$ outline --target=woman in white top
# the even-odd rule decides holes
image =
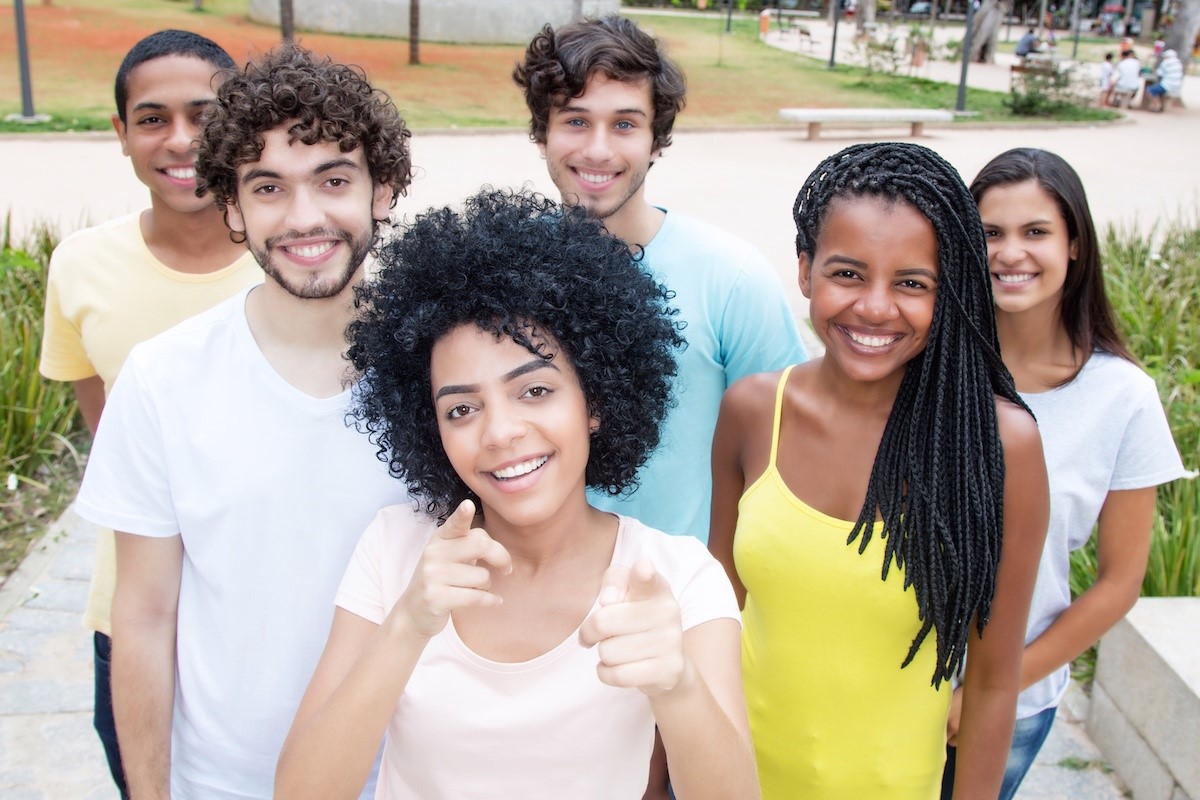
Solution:
[[[459,213],[446,209],[427,212],[381,253],[382,271],[357,296],[362,315],[349,329],[351,361],[364,378],[357,415],[418,504],[384,509],[364,534],[341,586],[327,646],[302,702],[278,764],[275,789],[281,798],[356,798],[384,740],[376,798],[643,798],[658,726],[675,792],[681,798],[753,798],[759,795],[741,682],[739,610],[727,577],[697,539],[668,535],[588,505],[586,487],[617,493],[635,485],[637,471],[657,443],[681,340],[666,304],[670,294],[641,269],[627,247],[581,209],[566,209],[537,196],[484,190]]]
[[[1021,395],[1038,419],[1050,483],[1050,523],[1029,616],[1013,745],[1000,798],[1011,799],[1041,746],[1069,680],[1069,662],[1093,644],[1124,616],[1138,598],[1147,562],[1158,486],[1185,474],[1153,379],[1141,370],[1124,343],[1105,292],[1099,249],[1084,189],[1077,174],[1061,157],[1043,150],[1022,148],[1004,152],[986,165],[969,187],[979,206],[987,241],[1001,352]],[[1088,590],[1072,602],[1069,585],[1069,553],[1085,545],[1097,523],[1097,580]]]

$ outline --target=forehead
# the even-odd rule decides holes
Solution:
[[[299,177],[308,176],[334,165],[344,168],[366,169],[364,152],[361,146],[343,153],[338,143],[324,140],[311,144],[306,144],[293,137],[288,131],[295,121],[290,121],[261,134],[263,147],[258,160],[239,165],[238,170],[239,178],[253,170],[268,170],[282,177],[294,176]]]
[[[435,342],[431,351],[430,371],[433,388],[446,383],[478,383],[499,378],[513,369],[540,357],[504,333],[498,337],[493,332],[484,330],[472,323],[463,323],[450,330]],[[561,348],[554,336],[527,329],[525,334],[536,347],[541,347],[542,354],[551,356],[550,360],[562,371],[570,370],[569,359],[560,358]]]
[[[835,249],[895,255],[904,250],[907,258],[920,251],[936,270],[938,242],[934,227],[926,216],[906,200],[867,195],[862,196],[840,196],[831,200],[820,229],[817,245],[818,250],[831,248]]]
[[[215,99],[215,79],[218,68],[206,61],[192,56],[166,55],[143,62],[129,72],[126,78],[126,104],[128,109],[143,103],[171,106]]]
[[[596,112],[638,110],[652,116],[653,102],[650,81],[646,78],[634,81],[620,81],[597,70],[590,75],[580,96],[565,99],[558,108],[576,108],[583,107]]]

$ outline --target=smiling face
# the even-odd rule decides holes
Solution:
[[[564,203],[582,206],[593,216],[604,221],[611,233],[620,236],[644,210],[643,190],[645,177],[658,152],[653,150],[653,106],[649,81],[620,82],[598,73],[589,79],[583,94],[551,109],[545,143],[538,146],[547,162],[550,177],[560,191]]]
[[[585,480],[591,430],[598,424],[588,413],[586,400],[573,366],[554,339],[541,339],[552,359],[542,359],[508,337],[499,338],[470,324],[457,326],[436,342],[431,353],[431,385],[443,449],[456,473],[478,497],[489,525],[500,521],[516,528],[536,527],[586,507]]]
[[[1058,311],[1070,262],[1076,255],[1076,244],[1070,239],[1068,226],[1055,199],[1035,179],[992,187],[981,196],[978,204],[986,238],[994,299],[998,312],[1015,314],[1035,309]]]
[[[814,329],[826,346],[826,362],[834,365],[852,380],[870,382],[892,379],[898,384],[909,361],[924,350],[933,316],[939,272],[937,238],[930,221],[907,203],[869,197],[833,199],[827,210],[812,259],[802,253],[799,259],[801,290],[809,300],[809,314]]]
[[[237,202],[228,205],[228,219],[231,229],[245,233],[249,248],[269,277],[292,296],[305,299],[321,299],[339,296],[353,282],[374,240],[374,220],[387,218],[391,201],[390,187],[372,182],[361,147],[344,154],[336,143],[322,141],[312,145],[289,141],[288,123],[263,134],[264,146],[259,160],[238,167]]]
[[[113,124],[121,142],[122,152],[129,157],[136,175],[150,190],[155,206],[163,205],[182,214],[209,210],[214,204],[211,196],[196,197],[195,155],[202,114],[216,101],[213,80],[216,69],[211,63],[191,56],[169,55],[145,61],[129,73],[126,85],[126,122],[114,114]]]

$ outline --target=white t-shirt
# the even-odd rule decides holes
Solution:
[[[425,648],[388,726],[376,797],[380,800],[424,800],[482,798],[633,800],[644,794],[654,736],[654,720],[647,697],[641,691],[605,686],[597,676],[598,651],[580,646],[577,630],[548,652],[524,663],[496,663],[474,653],[458,638],[452,621]],[[379,624],[400,598],[435,527],[432,521],[412,506],[383,509],[363,535],[337,594],[336,605],[372,622]],[[718,618],[740,619],[737,602],[723,569],[695,538],[669,536],[621,515],[612,562],[629,565],[647,556],[669,583],[679,603],[684,630]]]
[[[1153,487],[1185,475],[1154,381],[1137,367],[1124,359],[1097,350],[1072,382],[1047,392],[1020,394],[1037,418],[1049,477],[1050,515],[1048,531],[1029,614],[1026,642],[1034,641],[1070,604],[1069,553],[1082,547],[1090,537],[1109,491]],[[1069,681],[1069,668],[1065,666],[1022,692],[1018,701],[1017,718],[1026,718],[1059,703]]]
[[[358,537],[378,508],[406,499],[402,484],[388,475],[369,440],[345,421],[350,391],[322,400],[302,393],[277,374],[256,345],[246,321],[244,292],[133,349],[108,399],[77,503],[81,516],[119,531],[154,537],[181,535],[184,549],[178,613],[177,674],[172,736],[172,793],[175,798],[271,798],[277,755],[328,635],[335,591]]]
[[[1120,91],[1137,92],[1141,85],[1140,74],[1140,64],[1136,58],[1122,58],[1116,66],[1116,78],[1115,89]]]

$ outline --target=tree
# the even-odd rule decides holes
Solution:
[[[970,61],[978,63],[994,63],[998,36],[1005,14],[1005,5],[999,0],[983,0],[974,14],[972,27]]]
[[[1175,50],[1182,61],[1186,64],[1190,61],[1193,47],[1197,34],[1200,30],[1200,0],[1179,0],[1175,6],[1173,22],[1165,41],[1166,48]]]
[[[290,42],[294,41],[294,9],[292,0],[280,0],[280,25],[282,38],[284,42]]]
[[[410,0],[409,9],[409,65],[420,65],[419,49],[420,39],[419,29],[420,11],[419,0]]]

